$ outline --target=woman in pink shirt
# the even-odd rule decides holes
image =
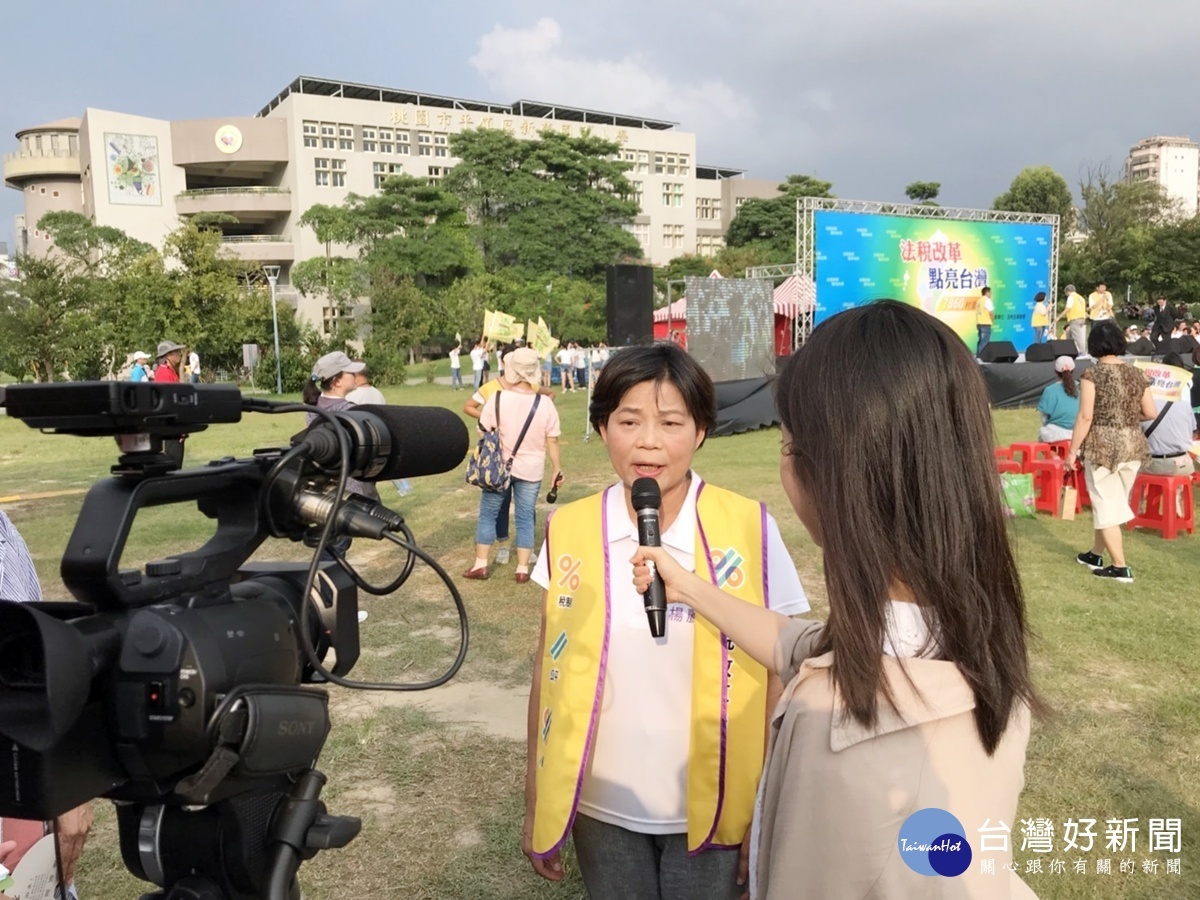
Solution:
[[[551,481],[555,482],[561,473],[559,449],[560,420],[552,398],[537,394],[540,383],[539,356],[531,348],[519,348],[506,355],[503,361],[507,388],[495,394],[484,406],[480,415],[480,427],[487,431],[498,427],[504,460],[511,459],[512,493],[515,510],[517,565],[514,578],[517,583],[529,582],[529,562],[534,540],[535,505],[545,472],[545,458],[548,453],[553,469]],[[505,493],[484,490],[481,495],[476,534],[476,557],[472,566],[463,576],[469,579],[489,578],[488,561],[491,545],[496,539],[496,518]]]

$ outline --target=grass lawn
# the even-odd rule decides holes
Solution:
[[[1153,533],[1127,533],[1127,554],[1138,578],[1133,586],[1100,582],[1072,560],[1092,539],[1088,514],[1072,522],[1040,517],[1012,524],[1033,630],[1033,659],[1037,684],[1054,709],[1053,717],[1034,724],[1020,817],[1049,819],[1054,825],[1052,853],[1022,852],[1021,823],[1011,823],[1020,871],[1042,898],[1200,898],[1200,685],[1199,536],[1168,542]],[[570,864],[565,885],[552,886],[535,877],[519,851],[522,805],[524,704],[538,617],[539,590],[514,584],[503,566],[489,582],[458,581],[471,617],[471,653],[455,681],[441,690],[416,696],[333,691],[334,727],[320,764],[330,778],[324,797],[333,811],[363,816],[363,834],[346,849],[322,854],[300,870],[306,897],[317,900],[375,895],[440,898],[582,897],[582,887]],[[48,597],[65,597],[57,565],[87,487],[115,461],[115,446],[109,440],[46,436],[0,417],[0,503],[27,537]],[[454,610],[440,583],[420,569],[395,597],[364,599],[363,656],[352,675],[367,680],[419,681],[443,671],[457,649]],[[709,441],[697,456],[696,471],[715,483],[764,500],[776,516],[818,616],[826,614],[820,556],[794,517],[778,483],[779,431],[771,430]],[[471,564],[478,492],[464,484],[460,469],[414,482],[414,491],[402,499],[385,483],[383,501],[404,514],[421,544],[456,577]],[[585,441],[585,393],[558,397],[563,424],[564,503],[596,490],[612,478],[599,438]],[[112,810],[102,803],[78,880],[84,898],[133,898],[147,887],[127,874],[119,859]],[[257,416],[190,437],[189,464],[286,442],[300,418]],[[138,521],[125,560],[141,561],[197,545],[207,520],[181,505],[151,510]],[[425,384],[384,390],[390,402],[458,407],[468,394]],[[995,412],[998,445],[1029,438],[1037,431],[1035,411]],[[1097,845],[1089,852],[1062,852],[1063,822],[1070,819],[1096,818]],[[1181,852],[1151,851],[1148,833],[1151,819],[1181,818]],[[1105,849],[1105,819],[1138,819],[1137,849],[1120,852]],[[378,583],[394,559],[387,548],[359,541],[351,554]],[[302,559],[299,547],[269,541],[256,559]],[[1098,860],[1111,859],[1112,875],[1096,874]],[[1167,859],[1181,859],[1181,874],[1167,874]],[[980,823],[963,822],[974,845]],[[1158,860],[1158,873],[1143,870],[1143,860]],[[1088,874],[1074,873],[1076,859],[1084,859]]]

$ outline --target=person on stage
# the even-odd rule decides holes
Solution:
[[[829,621],[792,620],[769,608],[738,602],[679,565],[660,548],[640,547],[633,556],[636,587],[647,588],[653,563],[666,585],[668,601],[685,604],[787,685],[772,718],[770,748],[752,832],[751,896],[764,900],[849,900],[921,897],[1032,897],[1015,872],[1010,846],[984,850],[977,831],[985,822],[1016,822],[1032,710],[1039,707],[1029,673],[1024,599],[996,485],[992,426],[986,390],[967,347],[947,325],[909,304],[884,301],[839,313],[823,323],[785,365],[775,388],[782,429],[781,481],[796,514],[823,552]],[[951,879],[922,874],[910,867],[898,845],[911,814],[932,807],[956,817],[975,858]],[[979,861],[992,857],[995,874],[985,874]],[[917,850],[912,857],[928,865],[930,852]],[[856,397],[855,415],[845,408],[846,396]]]
[[[994,318],[994,305],[992,300],[990,287],[982,287],[981,296],[976,305],[976,319],[978,338],[976,356],[982,358],[983,350],[990,341]]]
[[[771,608],[784,618],[810,609],[798,576],[776,525],[762,503],[705,482],[691,465],[716,420],[714,383],[695,360],[676,345],[667,343],[621,350],[597,374],[589,418],[606,446],[617,480],[607,489],[558,509],[550,518],[532,579],[545,590],[529,705],[524,850],[538,874],[553,881],[563,878],[561,849],[571,839],[586,889],[592,898],[733,900],[743,893],[739,851],[748,852],[748,833],[764,757],[767,721],[781,687],[779,680],[709,624],[678,603],[669,606],[664,637],[652,637],[629,561],[639,545],[630,489],[639,478],[653,478],[661,490],[660,526],[663,557],[745,607]]]
[[[1035,343],[1041,343],[1046,341],[1049,324],[1048,309],[1046,303],[1046,292],[1040,291],[1035,294],[1033,312],[1031,322],[1035,337]]]

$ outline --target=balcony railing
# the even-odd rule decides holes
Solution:
[[[292,239],[283,235],[223,235],[220,240],[224,243],[290,243]]]
[[[4,161],[7,162],[20,159],[66,158],[73,158],[78,159],[80,156],[79,151],[61,150],[25,151],[23,150],[4,154]]]
[[[290,188],[269,186],[236,186],[234,187],[221,187],[197,189],[191,189],[180,192],[177,196],[182,197],[195,197],[213,195],[244,194],[291,194]]]

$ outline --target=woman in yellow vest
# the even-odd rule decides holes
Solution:
[[[1046,292],[1040,291],[1035,294],[1031,324],[1035,335],[1035,343],[1042,343],[1046,341],[1049,324],[1048,309],[1046,302]]]
[[[660,527],[663,550],[678,564],[744,603],[792,615],[810,608],[790,557],[762,504],[706,483],[691,469],[693,457],[715,424],[715,394],[711,379],[685,351],[669,343],[616,352],[600,373],[593,391],[590,419],[606,445],[618,481],[604,491],[565,506],[553,514],[531,579],[544,588],[542,621],[530,698],[524,849],[538,874],[555,881],[563,877],[560,850],[572,838],[586,888],[593,898],[731,900],[739,896],[739,851],[747,837],[765,750],[766,723],[781,683],[716,629],[679,604],[669,606],[664,638],[652,638],[630,561],[639,541],[629,491],[637,478],[652,477],[661,489]]]
[[[948,326],[911,305],[888,300],[833,315],[789,360],[777,382],[776,403],[782,422],[781,482],[800,521],[823,551],[829,622],[792,620],[730,599],[677,565],[659,549],[640,548],[634,558],[639,591],[651,580],[645,561],[654,561],[671,601],[684,602],[786,682],[773,716],[771,742],[752,834],[751,896],[764,900],[861,900],[865,898],[956,897],[1014,900],[1034,896],[1015,874],[1010,844],[985,841],[1015,822],[1032,708],[1037,706],[1028,668],[1024,602],[996,485],[987,390],[965,345]]]

